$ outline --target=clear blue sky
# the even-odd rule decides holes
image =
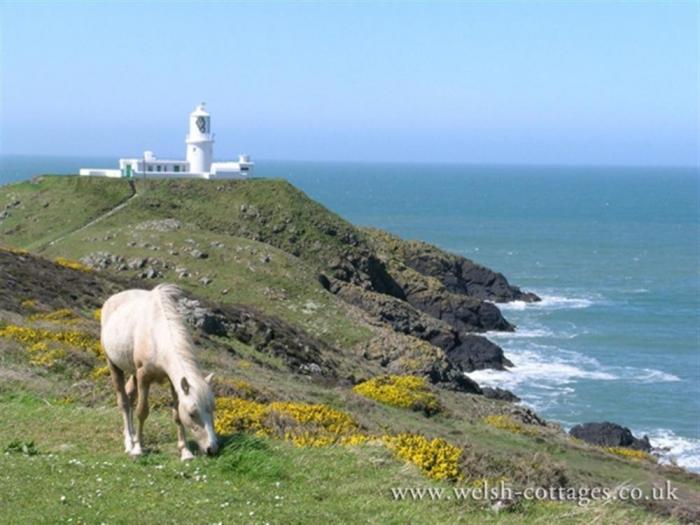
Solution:
[[[199,101],[207,101],[217,139],[215,154],[221,158],[244,152],[266,159],[428,161],[511,163],[688,165],[698,164],[699,71],[698,2],[518,2],[460,3],[4,3],[0,4],[0,153],[135,156],[148,148],[160,156],[183,157],[187,115]]]

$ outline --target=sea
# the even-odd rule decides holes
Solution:
[[[482,370],[469,375],[481,384],[508,388],[544,417],[560,422],[565,428],[587,421],[611,421],[630,427],[636,435],[648,434],[653,445],[663,451],[663,459],[700,473],[700,176],[697,167],[591,167],[375,163],[346,163],[257,161],[255,176],[285,178],[333,211],[355,224],[382,228],[407,239],[420,239],[504,273],[511,283],[539,295],[543,301],[530,304],[519,302],[499,305],[507,319],[518,327],[514,333],[487,333],[488,337],[501,346],[515,366],[507,371]],[[0,156],[0,184],[20,181],[42,173],[75,173],[81,167],[107,167],[116,165],[116,158]]]

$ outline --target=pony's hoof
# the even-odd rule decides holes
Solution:
[[[143,453],[141,448],[140,445],[136,445],[127,453],[131,456],[134,457],[138,457],[142,455]]]
[[[181,461],[188,461],[194,459],[194,456],[190,450],[186,448],[185,448],[181,450],[181,458],[180,456]]]

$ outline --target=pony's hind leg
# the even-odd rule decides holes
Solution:
[[[136,386],[137,396],[136,415],[138,419],[138,430],[135,443],[131,453],[133,455],[138,455],[142,454],[143,433],[143,428],[145,421],[148,416],[149,412],[148,397],[150,385],[150,380],[140,368],[136,374]]]
[[[130,400],[125,387],[125,381],[124,372],[108,359],[108,364],[110,371],[113,385],[116,393],[117,403],[122,412],[124,423],[124,445],[126,453],[131,453],[134,445],[133,437],[134,433],[131,414],[132,408]]]

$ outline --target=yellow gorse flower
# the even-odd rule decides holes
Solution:
[[[388,375],[374,378],[356,385],[353,389],[356,393],[384,404],[404,408],[409,408],[413,410],[422,410],[429,414],[439,412],[441,408],[439,401],[436,395],[428,389],[424,378],[410,375],[401,376],[395,375]]]
[[[80,262],[61,257],[59,257],[54,260],[55,263],[59,265],[67,268],[84,272],[90,272],[92,271],[89,267],[84,264]]]
[[[0,329],[0,337],[12,339],[21,343],[27,348],[38,343],[43,343],[54,342],[66,344],[83,350],[91,352],[98,356],[102,353],[99,339],[88,333],[75,330],[57,331],[53,331],[44,329],[24,327],[16,325],[6,325]]]
[[[513,433],[531,436],[539,434],[532,426],[523,424],[506,415],[490,415],[484,418],[485,423],[493,427]]]
[[[441,438],[435,438],[431,440],[419,434],[404,433],[393,436],[384,436],[383,440],[392,451],[399,457],[416,465],[430,477],[439,480],[455,480],[463,478],[459,466],[463,450]]]
[[[374,436],[364,433],[350,415],[322,404],[308,404],[296,402],[273,402],[267,404],[240,398],[225,397],[217,399],[216,407],[215,430],[220,433],[241,432],[251,432],[261,436],[276,436],[302,447],[321,447],[335,445],[353,446],[373,442],[382,443],[392,450],[397,457],[415,464],[429,477],[439,480],[454,480],[461,479],[460,462],[462,454],[462,449],[440,438],[430,439],[418,434],[405,434],[380,436]]]
[[[655,457],[646,452],[640,450],[636,450],[623,447],[606,447],[604,450],[611,453],[625,458],[634,460],[639,461],[655,461]]]

